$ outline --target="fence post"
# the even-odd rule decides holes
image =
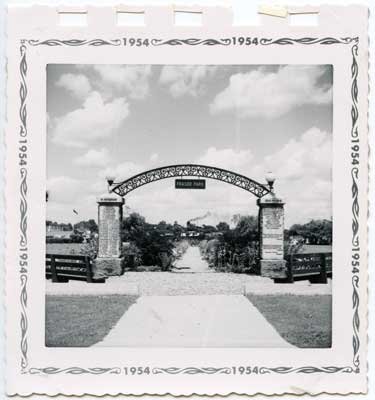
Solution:
[[[91,259],[87,256],[85,256],[85,260],[84,260],[86,267],[86,279],[88,283],[92,283],[93,282],[92,277],[92,270],[90,260]]]
[[[59,282],[57,274],[55,260],[55,256],[53,255],[51,255],[51,270],[52,282]]]
[[[273,279],[274,283],[294,283],[293,268],[293,256],[294,255],[290,254],[287,256],[286,265],[286,278],[275,278]]]
[[[128,263],[128,268],[131,270],[135,270],[135,255],[133,254],[129,254]]]
[[[323,253],[320,255],[321,259],[321,271],[319,277],[319,283],[327,283],[327,273],[326,258],[326,254]]]
[[[289,259],[287,263],[287,282],[290,283],[294,283],[293,269],[293,265],[294,259],[293,254],[292,252],[289,256]]]

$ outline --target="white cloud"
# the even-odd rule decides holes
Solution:
[[[216,147],[211,147],[207,149],[205,154],[198,159],[198,163],[210,166],[215,166],[221,168],[232,170],[235,172],[247,172],[249,167],[252,160],[252,155],[250,150],[241,150],[237,151],[230,148],[222,149],[216,149]]]
[[[332,156],[332,135],[313,127],[301,135],[300,139],[291,139],[281,148],[275,154],[265,157],[264,161],[253,169],[250,176],[259,181],[263,181],[265,172],[271,170],[276,175],[275,191],[286,203],[285,208],[286,226],[295,223],[305,223],[312,219],[332,218],[332,184],[331,180]]]
[[[83,187],[82,182],[76,179],[70,177],[64,176],[59,176],[57,177],[52,177],[47,180],[47,188],[49,195],[48,202],[59,203],[68,203],[72,202],[76,199]]]
[[[332,88],[317,84],[319,79],[327,69],[323,66],[299,66],[287,65],[280,68],[275,72],[262,68],[245,73],[239,73],[235,74],[230,77],[229,85],[220,93],[215,98],[210,107],[211,112],[215,114],[226,111],[235,111],[240,118],[262,117],[270,119],[279,117],[287,113],[293,109],[305,104],[328,104],[332,102]]]
[[[182,223],[193,217],[204,214],[209,211],[216,210],[216,219],[229,220],[231,216],[238,213],[245,214],[256,214],[256,205],[255,198],[249,197],[249,193],[223,182],[207,179],[207,189],[203,191],[193,191],[175,190],[173,178],[145,185],[127,196],[126,203],[132,211],[140,212],[150,222],[155,223],[161,220],[166,220],[170,222],[177,220]],[[246,150],[236,151],[232,149],[218,149],[211,147],[195,162],[199,163],[221,167],[246,174],[250,168],[252,157],[251,152]],[[132,173],[128,173],[126,177],[130,177],[131,175],[146,170],[144,166],[131,164]],[[152,206],[150,206],[150,199],[152,199]],[[130,167],[127,162],[127,169]]]
[[[155,163],[155,162],[159,161],[159,154],[157,153],[153,153],[150,157],[150,161],[153,163]]]
[[[132,211],[137,211],[146,217],[147,221],[154,223],[164,220],[171,222],[177,220],[181,223],[185,224],[189,219],[211,212],[215,211],[215,218],[227,221],[236,213],[256,215],[257,209],[255,197],[249,196],[249,193],[226,183],[213,180],[207,178],[206,185],[207,189],[190,191],[184,190],[176,190],[174,187],[174,179],[171,178],[152,183],[144,186],[136,190],[126,197],[126,203]]]
[[[94,65],[92,68],[99,74],[103,82],[108,84],[115,88],[124,89],[129,98],[136,99],[144,99],[149,93],[149,79],[152,74],[151,65]]]
[[[330,179],[332,160],[332,143],[331,134],[314,127],[305,132],[299,139],[292,139],[283,146],[279,151],[272,155],[265,158],[264,167],[265,170],[271,170],[277,175],[284,179],[295,180],[307,177],[318,177],[326,179]]]
[[[98,139],[107,138],[115,131],[116,131],[129,114],[129,107],[125,98],[116,98],[109,102],[105,103],[98,92],[92,92],[85,101],[82,107],[68,113],[61,117],[56,118],[53,122],[54,128],[52,131],[53,141],[67,146],[78,147],[87,147],[89,143]]]
[[[96,176],[94,181],[90,184],[87,186],[88,190],[88,192],[94,195],[100,195],[107,192],[108,188],[107,182],[104,176]]]
[[[49,201],[47,209],[47,219],[59,222],[73,223],[77,223],[78,221],[85,220],[92,218],[97,219],[97,197],[94,195],[86,195],[81,193],[69,202],[65,202]],[[78,215],[73,212],[73,209],[77,211]]]
[[[218,67],[214,66],[199,65],[199,66],[188,65],[180,66],[172,66],[168,65],[163,67],[159,79],[160,83],[167,86],[172,96],[176,98],[181,96],[188,95],[195,97],[204,93],[205,92],[207,79],[211,78],[215,73]]]
[[[270,169],[276,174],[275,191],[285,202],[286,228],[295,223],[304,223],[312,219],[330,218],[332,214],[331,203],[332,186],[331,188],[332,137],[330,133],[312,127],[298,138],[291,139],[273,154],[263,158],[256,166],[254,157],[249,150],[218,149],[214,147],[209,148],[196,162],[226,168],[243,174],[260,182],[264,182],[264,174]],[[199,191],[175,190],[173,178],[145,185],[126,196],[126,203],[132,211],[140,212],[149,222],[156,223],[163,219],[169,222],[176,220],[184,224],[188,219],[210,212],[215,214],[215,221],[223,220],[228,221],[234,214],[249,215],[257,215],[256,198],[245,191],[223,182],[207,179],[207,189]],[[128,161],[117,165],[99,170],[97,175],[92,174],[90,180],[82,183],[74,178],[62,177],[49,179],[50,201],[48,207],[51,218],[61,220],[61,216],[66,216],[66,221],[74,221],[75,216],[71,212],[72,207],[80,212],[79,218],[96,216],[96,196],[106,191],[106,175],[114,175],[117,182],[124,180],[149,169],[151,164],[145,165]],[[81,198],[82,186],[84,189],[85,199]]]
[[[143,165],[128,161],[120,164],[114,167],[109,167],[101,171],[100,172],[99,176],[103,178],[107,176],[114,176],[116,181],[119,182],[124,180],[130,178],[135,175],[148,169],[143,166]]]
[[[108,165],[110,161],[110,156],[108,150],[105,148],[103,148],[99,150],[92,149],[88,150],[84,155],[77,157],[74,161],[75,164],[80,166],[91,167],[102,167]]]
[[[82,99],[88,96],[91,90],[91,85],[88,79],[85,75],[79,74],[75,74],[67,73],[60,76],[60,78],[55,82],[56,86],[64,88],[70,92],[73,96],[79,98],[77,99]]]

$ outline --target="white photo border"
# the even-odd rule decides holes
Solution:
[[[359,233],[360,225],[359,189],[358,185],[360,173],[360,154],[361,144],[358,123],[359,118],[358,95],[358,78],[359,66],[358,61],[359,37],[331,37],[263,38],[252,38],[252,44],[259,46],[270,46],[274,45],[289,46],[304,46],[308,45],[319,46],[344,45],[348,47],[352,57],[350,68],[351,84],[351,125],[348,144],[350,154],[352,183],[351,187],[352,197],[351,278],[352,290],[352,360],[343,366],[316,366],[310,365],[295,367],[288,366],[270,367],[263,366],[253,367],[260,374],[281,374],[300,373],[304,374],[323,373],[329,374],[342,373],[359,374],[361,370],[361,362],[359,354],[361,344],[359,336],[360,322],[359,310],[360,304],[360,237]],[[27,181],[28,175],[28,124],[27,104],[28,98],[27,75],[28,68],[27,59],[27,52],[28,46],[64,46],[68,47],[87,46],[93,47],[108,46],[116,46],[121,47],[126,44],[126,37],[109,40],[105,39],[48,39],[44,40],[24,39],[20,41],[20,52],[19,73],[20,79],[19,96],[20,100],[19,115],[19,122],[20,126],[18,135],[19,153],[19,210],[20,214],[18,259],[20,286],[20,292],[19,296],[21,308],[20,323],[21,332],[20,349],[20,362],[21,374],[69,374],[73,375],[86,374],[98,375],[109,374],[121,374],[121,367],[98,367],[92,368],[75,366],[63,368],[50,366],[46,367],[32,367],[28,352],[28,336],[29,322],[27,313],[28,307],[28,294],[27,289],[29,270],[27,262],[28,258],[28,185]],[[230,38],[208,38],[160,39],[154,38],[149,40],[149,46],[230,46],[236,38]],[[172,375],[183,374],[191,375],[202,374],[231,374],[231,367],[198,367],[193,366],[184,368],[170,367],[153,367],[153,374],[168,374]]]

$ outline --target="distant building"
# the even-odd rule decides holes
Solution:
[[[53,238],[54,239],[69,239],[72,234],[74,233],[73,230],[68,231],[64,231],[60,229],[54,230],[56,229],[47,229],[47,236],[46,234],[47,239]]]
[[[189,238],[193,237],[197,237],[201,234],[199,232],[195,231],[189,231],[188,230],[187,235]]]
[[[171,232],[165,232],[167,233],[162,233],[161,236],[166,237],[172,237],[175,235]]]

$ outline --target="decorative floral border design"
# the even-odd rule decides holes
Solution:
[[[290,45],[299,44],[303,45],[318,44],[322,45],[343,44],[351,44],[352,63],[351,66],[351,96],[352,100],[351,113],[352,126],[351,127],[351,154],[352,170],[351,169],[352,182],[352,283],[353,291],[352,296],[353,318],[352,317],[353,337],[352,343],[353,349],[353,367],[345,367],[341,371],[360,373],[360,364],[359,351],[360,347],[359,330],[360,326],[359,309],[360,302],[359,295],[359,284],[360,280],[359,273],[360,260],[359,235],[359,190],[358,186],[359,176],[359,152],[360,148],[358,126],[359,111],[358,110],[358,72],[359,72],[357,59],[358,53],[359,37],[354,37],[332,38],[334,37],[316,38],[306,37],[297,39],[293,38],[267,39],[262,38],[259,44],[266,45],[276,44],[281,45]],[[306,371],[309,371],[309,367],[307,367]]]
[[[195,375],[198,374],[230,374],[232,370],[230,367],[223,367],[219,368],[211,367],[201,367],[199,368],[195,367],[191,367],[177,368],[178,367],[161,368],[157,367],[152,370],[152,374],[161,374],[165,373],[174,375],[179,374]]]
[[[27,129],[27,107],[26,103],[27,97],[27,89],[26,78],[27,72],[26,49],[25,41],[21,41],[20,52],[21,59],[19,68],[21,81],[19,90],[20,102],[19,114],[20,120],[20,125],[18,138],[23,141],[27,141],[28,132]],[[21,330],[21,340],[20,344],[21,350],[21,368],[23,372],[28,365],[27,353],[28,349],[27,332],[28,328],[27,309],[27,291],[28,269],[24,267],[20,271],[20,276],[21,290],[20,294],[21,314],[20,324]],[[20,222],[19,226],[20,232],[19,249],[26,249],[26,253],[19,250],[19,256],[21,260],[22,254],[26,254],[27,258],[27,246],[28,242],[27,231],[27,213],[28,209],[27,204],[27,176],[28,170],[26,166],[20,166],[19,170],[20,176]]]
[[[331,45],[336,44],[351,45],[352,62],[351,67],[351,95],[352,99],[351,116],[352,123],[351,130],[352,170],[352,260],[358,261],[352,269],[352,284],[353,290],[352,297],[353,317],[352,321],[353,333],[353,366],[339,367],[335,366],[319,367],[310,366],[296,367],[267,367],[261,366],[258,370],[260,374],[276,373],[280,374],[299,373],[307,374],[318,373],[360,373],[359,351],[360,347],[359,330],[360,326],[359,309],[360,300],[359,296],[359,242],[359,190],[358,186],[359,176],[358,160],[359,156],[359,142],[358,121],[359,117],[358,104],[358,64],[357,60],[359,37],[351,37],[335,38],[331,37],[319,38],[314,37],[292,38],[285,37],[276,39],[260,38],[259,45],[267,46],[272,45]],[[105,374],[121,374],[121,367],[97,368],[84,368],[78,367],[58,368],[54,367],[36,368],[29,368],[27,335],[28,330],[27,307],[27,290],[28,270],[24,268],[20,271],[21,291],[20,299],[21,307],[21,317],[20,321],[21,333],[21,373],[38,374],[92,374],[96,375]],[[26,43],[32,46],[80,46],[85,45],[94,47],[103,46],[118,46],[122,45],[122,39],[105,40],[101,39],[82,40],[78,39],[61,40],[56,38],[46,40],[21,40],[20,53],[20,107],[19,111],[20,121],[19,138],[27,138],[27,87],[26,80],[27,74]],[[27,252],[27,168],[23,166],[20,170],[20,247]],[[162,40],[154,38],[150,42],[152,46],[203,45],[209,46],[218,45],[228,46],[232,43],[230,38],[218,39],[201,39],[195,38]],[[173,375],[180,374],[229,374],[231,370],[230,366],[218,368],[212,367],[188,367],[182,368],[171,367],[167,368],[153,368],[153,374],[160,374],[164,373]]]
[[[306,37],[295,39],[297,38],[284,38],[275,39],[261,38],[260,41],[260,45],[270,45],[274,44],[283,45],[289,45],[300,44],[305,45],[318,44],[322,45],[343,44],[349,44],[354,41],[358,42],[358,38],[349,37],[341,38],[326,37],[324,38],[316,38]]]
[[[256,370],[256,372],[252,372],[252,374],[258,374],[262,375],[272,373],[284,374],[293,373],[300,373],[309,374],[318,372],[331,374],[340,372],[345,373],[349,373],[353,372],[353,368],[351,366],[343,367],[330,366],[326,367],[320,367],[308,366],[306,367],[277,367],[273,368],[263,367],[253,367],[252,371]],[[181,368],[175,367],[161,368],[157,367],[152,370],[152,374],[159,374],[163,373],[175,375],[180,374],[194,375],[199,374],[232,374],[232,368],[228,367],[217,368],[211,367],[185,367]]]
[[[223,39],[202,39],[192,38],[188,38],[186,39],[168,39],[170,40],[152,39],[151,41],[151,45],[155,46],[168,45],[174,46],[179,45],[194,45],[192,46],[200,45],[204,45],[208,46],[219,45],[227,46],[231,44],[231,39],[227,38]]]
[[[106,45],[111,46],[118,46],[122,43],[121,39],[108,40],[98,39],[87,40],[75,39],[62,40],[58,39],[50,39],[41,41],[37,40],[30,40],[26,41],[32,46],[40,46],[44,45],[52,47],[55,46],[60,46],[64,45],[69,46],[83,46],[81,45],[95,46],[93,47]]]
[[[99,367],[93,368],[71,367],[65,368],[47,367],[45,368],[30,368],[28,372],[31,374],[40,374],[40,373],[52,375],[62,373],[73,375],[89,374],[98,375],[107,374],[105,373],[112,374],[121,374],[121,368],[117,367],[105,368],[101,368]]]

